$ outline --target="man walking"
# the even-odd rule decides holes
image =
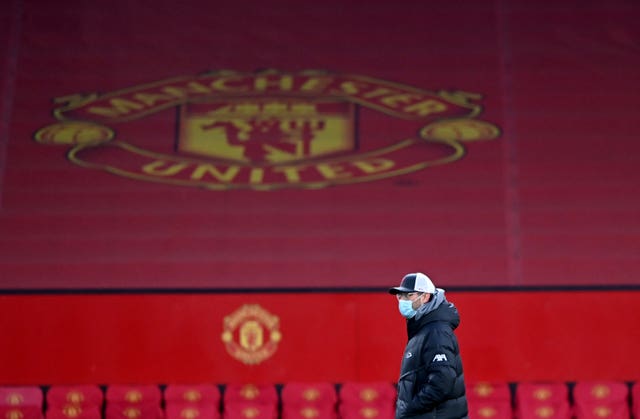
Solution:
[[[428,276],[422,273],[411,273],[404,276],[399,287],[390,288],[389,293],[397,296],[399,311],[407,320],[408,342],[405,349],[398,385],[398,392],[395,419],[411,418],[420,419],[468,419],[468,411],[462,364],[457,339],[454,332],[461,321],[456,307],[445,298],[445,290],[435,287]]]

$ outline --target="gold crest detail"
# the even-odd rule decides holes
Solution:
[[[540,388],[536,390],[535,391],[533,395],[535,399],[542,401],[549,399],[551,396],[551,392],[549,389],[545,388]]]
[[[5,414],[6,419],[20,419],[24,418],[24,413],[22,413],[22,410],[18,409],[11,409]]]
[[[536,407],[535,414],[537,417],[546,418],[553,416],[555,413],[554,409],[550,406],[541,406],[537,408]]]
[[[224,318],[223,325],[224,330],[221,337],[229,354],[234,358],[248,365],[258,364],[272,356],[275,352],[282,337],[279,327],[279,318],[256,304],[246,304]]]
[[[24,413],[21,410],[17,409],[11,409],[13,410],[9,410],[6,414],[6,419],[21,419],[24,417]]]
[[[255,385],[251,384],[247,384],[241,388],[240,393],[243,398],[247,400],[252,400],[256,399],[259,395],[260,391]]]
[[[482,382],[483,383],[478,383],[473,389],[474,393],[481,397],[487,397],[493,393],[494,392],[494,388],[491,384]]]
[[[317,389],[313,388],[308,388],[310,389],[306,389],[303,393],[303,398],[308,401],[313,401],[317,400],[320,396],[320,392]]]
[[[250,419],[254,418],[260,415],[260,410],[256,407],[249,407],[244,409],[243,409],[241,413],[244,418]]]
[[[594,408],[593,412],[596,417],[604,418],[608,417],[612,415],[612,410],[606,406],[599,406],[595,408]]]
[[[63,409],[62,413],[67,417],[71,418],[75,418],[81,415],[82,413],[82,409],[80,406],[74,405],[66,405]]]
[[[319,416],[319,413],[317,409],[313,407],[305,407],[300,410],[300,412],[301,416],[307,419],[310,419],[315,418]]]
[[[363,401],[370,402],[378,398],[378,393],[375,389],[369,388],[364,388],[360,393],[360,397]]]
[[[123,414],[126,418],[131,419],[135,419],[140,417],[142,412],[138,409],[133,407],[127,407],[123,412]]]
[[[496,409],[493,409],[495,408],[489,406],[485,406],[485,407],[480,408],[478,412],[479,416],[483,417],[484,418],[490,418],[496,415],[497,413]]]
[[[79,404],[83,402],[84,400],[84,394],[78,391],[71,391],[67,393],[66,398],[68,402],[75,404]]]
[[[180,413],[180,417],[184,419],[194,419],[200,416],[200,413],[198,409],[190,407],[183,409]]]
[[[197,390],[191,389],[192,390],[188,390],[183,394],[183,398],[187,401],[191,402],[195,402],[200,401],[202,397],[201,393]]]
[[[139,391],[135,390],[131,390],[126,393],[124,399],[128,402],[133,403],[137,403],[141,401],[143,397],[142,398],[142,394]]]
[[[603,399],[609,396],[611,391],[609,387],[605,385],[598,385],[594,386],[591,392],[593,396],[597,399]]]
[[[11,406],[16,406],[20,405],[24,402],[24,398],[22,394],[16,393],[10,393],[6,398],[7,404]]]
[[[379,416],[379,410],[374,407],[369,406],[362,408],[360,411],[361,416],[367,419],[371,419],[376,417]]]

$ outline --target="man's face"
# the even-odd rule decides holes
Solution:
[[[400,300],[408,300],[412,302],[412,307],[415,311],[416,310],[424,303],[423,300],[424,293],[416,292],[410,292],[406,293],[400,293],[396,294],[397,299]]]

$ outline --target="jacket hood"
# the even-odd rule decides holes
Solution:
[[[432,299],[429,303],[425,304],[418,309],[416,315],[412,318],[407,320],[407,329],[410,338],[412,336],[425,325],[432,322],[446,322],[450,325],[452,329],[456,329],[460,323],[460,317],[457,309],[454,304],[449,302],[445,296],[445,290],[438,288]]]

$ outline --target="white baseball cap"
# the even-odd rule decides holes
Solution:
[[[436,289],[433,283],[428,276],[422,273],[418,272],[419,273],[411,273],[404,276],[399,287],[394,287],[389,289],[389,293],[394,295],[399,293],[418,292],[433,294],[435,293]]]

